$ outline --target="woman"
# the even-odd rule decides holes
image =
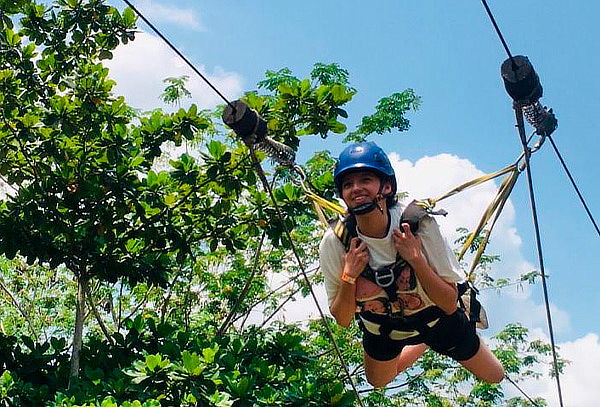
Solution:
[[[330,310],[339,325],[348,327],[356,313],[363,335],[364,361],[367,380],[375,387],[383,387],[418,359],[428,347],[442,354],[452,357],[480,379],[492,383],[500,382],[504,375],[502,366],[476,333],[463,310],[457,308],[457,282],[461,280],[458,264],[454,255],[441,235],[435,221],[428,215],[419,222],[417,234],[413,234],[408,223],[399,224],[404,207],[396,201],[397,184],[394,172],[386,154],[373,142],[352,144],[341,153],[334,174],[334,179],[339,195],[348,207],[347,227],[357,228],[347,250],[332,229],[327,231],[320,245],[320,265],[324,275]]]

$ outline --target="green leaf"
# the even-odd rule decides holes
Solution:
[[[135,157],[134,157],[130,164],[130,167],[136,167],[138,166],[145,161],[145,157],[140,155],[139,155]]]
[[[6,27],[5,32],[6,41],[9,46],[14,47],[18,46],[20,42],[20,38],[19,34],[8,28],[7,29]]]
[[[137,17],[136,15],[131,8],[127,7],[128,8],[125,8],[122,14],[122,19],[123,23],[125,26],[130,27],[136,22]]]
[[[206,363],[209,364],[213,363],[214,361],[219,348],[218,345],[213,346],[215,347],[209,348],[204,348],[202,351],[203,358]]]
[[[177,196],[174,194],[169,194],[164,197],[164,203],[169,206],[175,203],[177,199]]]
[[[348,118],[348,114],[345,110],[340,108],[336,108],[335,110],[338,115],[344,118]]]
[[[289,200],[293,200],[295,195],[294,192],[294,186],[290,183],[288,183],[283,186],[283,190],[286,196]]]
[[[226,149],[225,145],[219,141],[213,140],[208,145],[208,150],[211,155],[216,159],[220,159],[223,154],[225,153]]]
[[[146,356],[145,361],[146,368],[151,371],[155,371],[156,368],[161,366],[162,362],[163,362],[162,357],[162,356],[158,354],[156,355],[150,355]]]
[[[184,365],[185,370],[190,374],[196,376],[202,373],[205,367],[201,365],[201,360],[197,353],[192,353],[186,350],[182,352],[182,358]]]
[[[113,58],[113,53],[107,50],[104,50],[100,52],[98,56],[100,60],[111,59]]]
[[[277,88],[279,93],[285,95],[285,94],[292,95],[294,94],[294,88],[290,85],[286,83],[280,83]]]
[[[329,129],[333,132],[337,134],[341,134],[347,131],[347,127],[346,125],[338,121],[328,122]]]
[[[148,186],[152,186],[156,184],[158,181],[158,177],[156,173],[152,170],[151,169],[148,173],[147,180],[146,179],[147,183]]]

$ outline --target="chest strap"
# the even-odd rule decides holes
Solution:
[[[383,288],[391,302],[397,300],[397,295],[394,284],[399,276],[399,271],[407,262],[397,254],[396,262],[392,265],[375,270],[367,264],[361,275],[368,280]],[[358,237],[356,217],[352,215],[347,215],[346,217],[334,219],[330,224],[335,234],[342,243],[346,252],[349,250],[352,238]],[[428,209],[417,201],[413,200],[404,210],[401,216],[399,227],[403,223],[408,223],[413,234],[417,234],[420,220],[429,213]]]

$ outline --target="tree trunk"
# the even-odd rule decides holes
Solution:
[[[69,384],[69,388],[70,388],[79,375],[80,352],[82,347],[83,333],[83,329],[85,317],[85,288],[88,280],[84,277],[79,276],[77,279],[78,288],[77,293],[76,314],[75,329],[73,337],[71,360],[71,366]]]

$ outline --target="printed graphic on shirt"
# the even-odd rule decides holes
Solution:
[[[433,304],[422,288],[417,279],[414,270],[407,263],[401,270],[396,280],[398,299],[393,302],[388,302],[388,297],[385,291],[375,283],[366,279],[362,276],[357,279],[356,298],[358,312],[371,312],[375,314],[388,315],[388,306],[391,313],[401,313],[406,316],[413,314]]]
[[[406,291],[410,291],[415,289],[417,283],[416,276],[413,269],[407,263],[400,271],[397,281],[398,291],[401,292]]]

